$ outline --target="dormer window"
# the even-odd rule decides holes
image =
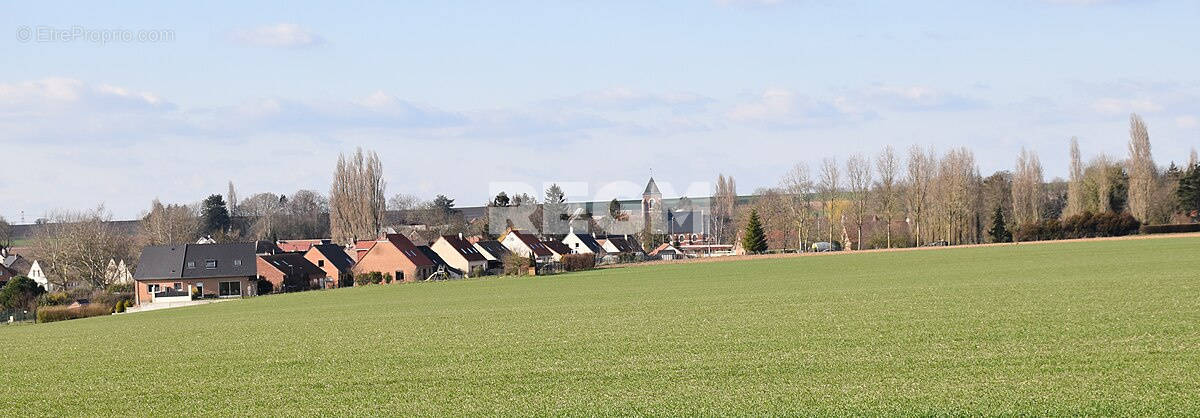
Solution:
[[[195,268],[195,262],[193,261],[188,261],[186,264],[186,268],[188,269],[192,269]]]
[[[218,264],[217,260],[213,259],[207,259],[209,260],[205,260],[205,269],[216,269],[218,265]]]
[[[237,259],[233,260],[233,265],[236,266],[241,266],[241,259]]]

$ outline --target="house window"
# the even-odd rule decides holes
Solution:
[[[149,293],[157,293],[161,292],[161,285],[159,284],[147,284],[147,289]]]
[[[175,282],[177,283],[173,283],[173,285],[174,289],[178,291],[182,290],[182,283],[180,282]]]
[[[395,280],[398,281],[403,281],[404,279],[404,272],[402,271],[396,271],[395,274]]]
[[[217,260],[213,259],[207,259],[209,260],[205,260],[205,268],[208,269],[216,269],[218,265],[218,264]]]
[[[318,267],[324,267],[325,265],[325,260],[318,260],[318,264],[317,262]]]
[[[195,262],[193,261],[188,261],[186,264],[186,268],[188,269],[192,269],[195,268]]]
[[[240,284],[236,281],[231,282],[219,282],[219,296],[240,296]]]

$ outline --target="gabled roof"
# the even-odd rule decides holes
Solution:
[[[571,254],[572,252],[569,246],[560,241],[554,240],[548,240],[544,241],[539,241],[543,244],[556,254],[561,255]]]
[[[614,245],[613,246],[617,248],[619,252],[631,253],[642,252],[642,247],[632,236],[614,235],[610,235],[603,238]]]
[[[664,251],[672,251],[678,254],[680,251],[669,243],[662,243],[647,255],[655,256]]]
[[[503,260],[505,256],[511,253],[503,244],[496,240],[481,240],[476,243],[477,248],[481,248],[488,253],[494,258],[498,260]]]
[[[439,238],[444,240],[462,256],[468,261],[486,261],[486,257],[479,253],[472,244],[456,235],[444,235]]]
[[[143,249],[134,278],[136,280],[190,278],[225,277],[248,277],[256,275],[255,251],[256,247],[255,243],[224,243],[222,244],[193,244],[150,246]]]
[[[339,270],[347,270],[353,267],[355,263],[354,259],[346,252],[342,246],[334,244],[321,244],[317,245],[313,245],[310,251],[318,251],[323,257],[327,259]]]
[[[317,275],[326,275],[325,271],[321,269],[298,253],[289,252],[279,254],[259,256],[266,262],[284,274],[290,274],[299,273],[306,277]]]
[[[573,235],[582,242],[584,246],[594,253],[604,253],[605,251],[602,246],[598,243],[593,235],[589,234],[572,233],[569,236]]]
[[[513,229],[506,232],[505,235],[510,234],[515,234],[518,238],[523,243],[537,256],[553,256],[553,252],[548,248],[532,234],[525,233],[520,230]]]
[[[436,263],[430,259],[405,236],[401,234],[386,234],[380,243],[389,243],[394,246],[414,264],[418,266],[434,266]]]

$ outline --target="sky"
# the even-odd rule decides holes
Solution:
[[[1048,178],[1065,177],[1069,138],[1078,136],[1084,156],[1125,156],[1130,112],[1146,119],[1157,163],[1183,162],[1200,137],[1200,2],[1145,0],[862,1],[804,0],[695,0],[689,1],[524,2],[467,1],[353,2],[122,2],[118,7],[90,2],[8,2],[0,8],[0,159],[0,215],[17,224],[57,211],[106,207],[118,220],[139,217],[156,197],[164,202],[193,203],[234,183],[242,197],[261,192],[328,191],[337,157],[361,147],[380,154],[390,194],[449,195],[461,206],[480,205],[498,190],[535,193],[549,182],[564,183],[571,201],[639,196],[651,172],[667,196],[702,195],[720,172],[734,177],[742,194],[773,185],[797,162],[817,169],[822,159],[876,154],[885,146],[972,149],[983,175],[1012,167],[1022,146],[1039,154]]]

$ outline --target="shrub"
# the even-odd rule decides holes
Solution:
[[[1052,219],[1021,225],[1014,235],[1020,241],[1056,240],[1061,239],[1122,236],[1137,233],[1140,223],[1128,213],[1119,214],[1111,212],[1096,214],[1086,212],[1068,217],[1060,221]]]
[[[565,271],[577,271],[593,269],[595,266],[595,257],[591,254],[567,254],[562,256],[562,264]]]
[[[383,283],[385,277],[383,273],[372,271],[374,272],[361,273],[355,276],[354,281],[356,286],[372,284],[379,284]],[[388,273],[387,277],[389,283],[392,276]]]
[[[1154,225],[1142,225],[1140,228],[1140,232],[1144,234],[1178,233],[1191,232],[1200,232],[1200,223],[1193,223],[1191,224],[1176,224]]]
[[[25,276],[16,276],[9,280],[3,288],[0,288],[0,307],[10,309],[19,309],[32,307],[39,297],[44,291],[34,280]]]
[[[38,323],[44,323],[75,319],[97,316],[106,315],[110,313],[110,307],[105,305],[97,304],[91,304],[76,308],[70,308],[63,306],[58,306],[42,307],[37,310],[36,319]]]
[[[392,283],[393,279],[393,277],[391,273],[386,273],[382,275],[382,282],[388,284]]]
[[[46,293],[39,297],[38,304],[40,306],[46,306],[69,305],[73,300],[68,293],[59,291],[60,292],[54,292]]]
[[[117,313],[123,313],[125,312],[127,308],[127,304],[125,300],[120,300],[122,301],[118,301],[114,310]]]
[[[472,277],[480,277],[486,275],[486,269],[482,267],[474,267],[469,273],[471,278]]]
[[[528,274],[529,267],[531,266],[531,262],[529,258],[521,256],[517,254],[510,253],[503,258],[503,270],[505,275],[510,275],[519,276]]]

